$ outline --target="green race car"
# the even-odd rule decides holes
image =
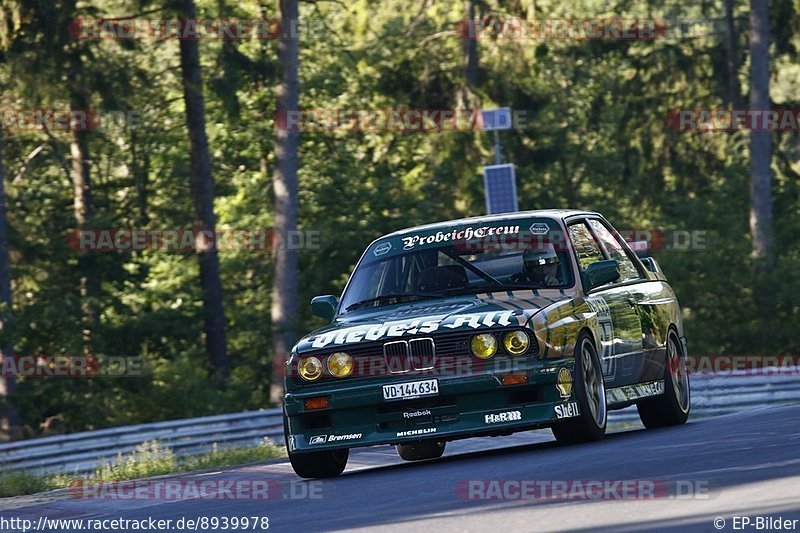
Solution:
[[[561,210],[522,212],[464,219],[411,228],[382,237],[368,246],[340,298],[322,295],[311,300],[313,312],[332,322],[298,341],[286,366],[284,413],[285,438],[291,464],[299,476],[309,478],[338,476],[345,468],[350,448],[383,444],[394,445],[403,460],[440,458],[448,440],[551,427],[558,442],[571,443],[598,440],[605,435],[608,411],[636,404],[643,423],[647,428],[685,423],[691,404],[681,312],[673,291],[653,257],[640,259],[606,220],[598,213]]]

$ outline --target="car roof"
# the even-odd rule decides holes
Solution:
[[[402,229],[383,236],[383,238],[401,235],[411,232],[416,232],[426,230],[442,229],[461,224],[486,223],[535,217],[562,219],[578,215],[599,215],[595,212],[579,210],[559,209],[548,209],[544,210],[539,210],[521,211],[491,215],[486,215],[443,221],[417,226]]]

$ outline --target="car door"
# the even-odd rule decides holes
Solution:
[[[643,356],[643,367],[639,382],[653,381],[663,379],[664,367],[666,363],[666,343],[669,324],[680,322],[677,299],[666,281],[651,278],[645,275],[643,267],[635,257],[630,248],[617,232],[606,232],[601,240],[607,241],[617,249],[616,255],[628,266],[624,267],[632,272],[631,268],[638,269],[642,277],[637,281],[627,285],[634,299],[642,330]],[[607,227],[613,230],[607,222],[603,221]],[[597,230],[599,235],[602,230]]]
[[[595,219],[579,219],[571,222],[568,227],[571,241],[576,251],[579,268],[582,272],[593,262],[609,259],[616,259],[620,264],[620,278],[616,281],[591,290],[587,294],[587,304],[598,314],[603,371],[607,386],[616,387],[639,382],[644,366],[641,322],[638,313],[634,292],[629,286],[641,277],[635,265],[624,263],[625,257],[618,256],[613,248],[603,241],[604,233],[600,231],[596,233],[594,229],[600,221]]]

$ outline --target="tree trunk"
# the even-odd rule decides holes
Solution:
[[[273,279],[271,312],[272,332],[272,358],[273,362],[270,399],[273,404],[280,404],[283,400],[283,382],[285,363],[296,337],[298,306],[298,288],[297,251],[287,246],[287,237],[297,229],[298,205],[298,157],[299,131],[279,128],[276,133],[275,159],[275,170],[273,176],[273,187],[275,199],[274,231],[276,236],[273,252]],[[297,23],[299,15],[297,0],[279,0],[279,6],[282,37],[278,44],[279,60],[283,71],[282,80],[277,89],[277,112],[279,116],[287,111],[299,109],[299,40],[292,30]]]
[[[91,180],[91,162],[89,146],[90,124],[89,120],[90,100],[80,46],[79,42],[71,42],[68,34],[65,38],[68,50],[67,56],[68,91],[72,116],[76,119],[71,130],[70,150],[71,162],[71,178],[73,186],[73,203],[76,222],[79,230],[90,228],[93,211]],[[92,340],[95,323],[94,299],[96,295],[97,281],[94,277],[97,273],[93,267],[93,257],[89,254],[82,254],[78,260],[78,269],[80,273],[79,287],[81,300],[81,323],[83,350],[86,355],[92,353]],[[77,12],[75,0],[69,0],[65,5],[66,19],[74,19]]]
[[[216,221],[213,208],[214,192],[209,151],[205,125],[205,110],[198,40],[182,39],[180,45],[181,67],[190,151],[191,188],[195,214],[195,228],[215,231]],[[197,255],[199,263],[203,303],[205,343],[210,360],[210,368],[212,373],[226,376],[230,367],[227,351],[226,336],[226,324],[218,254],[216,250],[202,250],[198,247]],[[188,19],[197,18],[194,0],[179,0],[181,17]]]
[[[729,102],[734,109],[741,109],[742,105],[741,93],[741,89],[738,77],[739,59],[738,40],[735,25],[733,0],[724,0],[726,25],[726,52],[728,72]]]
[[[2,128],[0,128],[0,340],[0,368],[4,358],[12,356],[13,350],[11,339],[12,303],[11,270],[10,257],[7,239],[8,228],[6,202],[4,183],[3,149]],[[0,441],[12,440],[18,432],[19,422],[16,411],[13,406],[13,394],[15,386],[15,380],[13,376],[5,376],[0,372]]]
[[[750,227],[752,242],[752,254],[755,264],[756,274],[760,276],[770,271],[774,264],[774,253],[772,239],[772,229],[771,158],[771,131],[751,131],[750,142],[750,167],[751,171],[750,192],[751,196]],[[763,111],[770,109],[769,80],[769,27],[768,0],[751,0],[750,21],[750,109]]]

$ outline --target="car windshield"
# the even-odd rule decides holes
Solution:
[[[572,270],[562,231],[553,219],[532,219],[524,221],[507,221],[503,224],[468,225],[380,239],[370,247],[354,273],[343,297],[340,313],[418,300],[427,300],[462,294],[473,294],[502,290],[564,288],[573,286]]]

